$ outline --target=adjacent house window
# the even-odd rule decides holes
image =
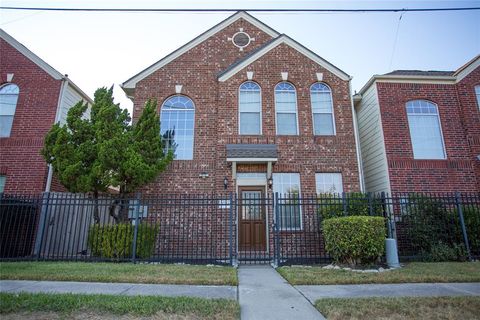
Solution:
[[[343,193],[343,188],[342,177],[341,173],[315,173],[316,183],[316,194],[331,193]]]
[[[407,102],[406,107],[410,133],[414,157],[416,159],[445,159],[446,155],[437,106],[431,102],[424,100],[415,100]]]
[[[260,86],[256,83],[251,81],[247,81],[242,84],[239,89],[239,133],[243,135],[261,135],[261,91]]]
[[[297,112],[297,99],[295,87],[291,84],[287,82],[282,82],[277,84],[275,88],[275,98],[276,120],[276,129],[277,135],[298,135]]]
[[[302,223],[301,210],[299,202],[300,190],[300,175],[297,173],[273,173],[273,192],[279,194],[279,219],[280,217],[279,225],[280,229],[287,230],[300,230],[302,227]]]
[[[335,135],[335,123],[334,118],[332,96],[330,88],[326,85],[322,83],[314,83],[310,89],[312,110],[313,116],[313,127],[314,135]]]
[[[0,137],[10,137],[11,131],[19,93],[19,87],[14,84],[8,84],[0,87]]]
[[[6,182],[6,176],[0,175],[0,193],[3,193],[4,191],[5,186]]]
[[[476,85],[475,88],[475,92],[477,101],[477,105],[480,110],[480,85]]]
[[[173,138],[176,145],[175,154],[175,159],[180,160],[193,160],[194,130],[195,107],[193,101],[188,97],[181,95],[177,95],[167,99],[162,105],[160,118],[162,135],[171,135],[168,133],[173,133]]]

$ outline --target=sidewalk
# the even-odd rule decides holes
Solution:
[[[405,284],[374,284],[352,285],[303,285],[295,286],[309,301],[313,303],[317,300],[323,298],[349,298],[372,297],[399,297],[406,296],[415,297],[426,296],[430,297],[435,296],[480,296],[480,283],[407,283]]]
[[[289,284],[270,266],[240,266],[238,271],[239,281],[239,301],[241,309],[241,320],[248,320],[257,319],[261,320],[302,319],[302,320],[325,319],[302,294]]]
[[[98,294],[129,295],[172,296],[170,297],[185,296],[214,299],[221,298],[235,300],[237,299],[237,287],[233,286],[184,285],[145,284],[115,283],[81,282],[51,281],[34,281],[12,280],[0,280],[0,292],[17,293],[22,292],[37,293],[41,292],[56,293]]]

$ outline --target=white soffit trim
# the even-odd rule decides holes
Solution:
[[[248,163],[256,163],[273,162],[277,162],[278,160],[278,158],[227,158],[226,161],[229,162]]]
[[[456,78],[456,82],[460,82],[462,80],[467,76],[473,71],[480,66],[480,55],[475,58],[474,58],[472,62],[466,66],[458,70],[455,74]]]
[[[264,55],[276,47],[281,44],[285,44],[291,47],[304,55],[311,60],[315,62],[334,74],[344,81],[348,81],[352,78],[350,76],[333,65],[308,49],[304,47],[297,42],[285,35],[282,35],[263,48],[246,59],[230,70],[221,75],[218,79],[220,82],[224,82],[244,68]]]
[[[0,29],[0,37],[4,40],[10,45],[41,68],[42,69],[55,79],[58,80],[62,79],[63,75],[48,64],[19,42],[7,33],[2,29]]]
[[[269,35],[273,37],[277,37],[280,34],[244,11],[241,11],[236,13],[200,35],[175,51],[171,53],[126,81],[121,86],[122,88],[131,89],[135,88],[136,83],[140,81],[162,67],[166,65],[186,52],[196,46],[234,22],[242,18]]]

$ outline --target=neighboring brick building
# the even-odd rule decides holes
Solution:
[[[62,186],[52,177],[49,168],[40,153],[47,132],[55,122],[64,123],[68,109],[80,100],[92,102],[90,98],[66,77],[57,71],[5,32],[0,29],[0,192],[13,193],[38,193],[47,190],[63,190]]]
[[[121,87],[134,102],[133,119],[137,120],[147,99],[157,98],[162,130],[175,129],[176,159],[164,173],[142,190],[144,194],[238,192],[240,198],[258,197],[267,192],[299,192],[306,194],[331,191],[338,192],[361,191],[361,183],[350,87],[350,76],[292,39],[277,32],[245,12],[238,12],[125,82]],[[252,228],[252,242],[265,249],[265,238]],[[289,229],[302,229],[302,218],[298,214],[289,223]],[[258,205],[250,208],[250,217],[262,210]],[[248,223],[248,215],[240,214],[239,224]],[[267,229],[268,222],[263,216],[258,223]]]
[[[480,192],[480,55],[456,71],[431,71],[399,70],[383,75],[373,76],[354,98],[356,109],[366,190],[370,192]]]

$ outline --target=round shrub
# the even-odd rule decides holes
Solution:
[[[347,217],[329,218],[323,222],[323,229],[326,249],[336,263],[352,265],[350,266],[373,264],[384,254],[385,248],[385,221],[383,217],[361,216],[351,216]]]

